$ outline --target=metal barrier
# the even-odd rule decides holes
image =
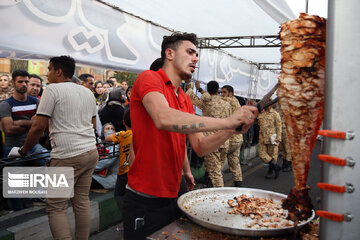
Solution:
[[[4,167],[17,166],[34,166],[31,164],[37,160],[41,160],[49,157],[50,150],[46,152],[32,154],[22,158],[17,157],[13,157],[0,159],[0,182],[2,185],[3,177],[3,171],[2,171]],[[115,157],[119,157],[119,152],[118,147],[117,149],[118,144],[112,143],[99,143],[97,144],[97,148],[99,155],[99,161],[100,161]]]

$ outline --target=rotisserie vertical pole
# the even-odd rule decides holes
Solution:
[[[287,199],[283,203],[283,207],[289,211],[289,218],[298,221],[306,219],[311,216],[313,207],[310,198],[308,194],[309,188],[306,184],[309,168],[310,160],[317,136],[323,117],[324,109],[325,73],[325,55],[326,19],[316,16],[301,13],[298,19],[288,21],[282,24],[280,33],[281,45],[281,66],[282,70],[279,79],[278,96],[281,109],[283,113],[291,151],[295,185],[289,194]]]

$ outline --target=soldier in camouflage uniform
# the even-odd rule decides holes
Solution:
[[[279,114],[275,110],[269,107],[262,111],[258,118],[258,123],[260,127],[259,134],[259,146],[258,144],[259,152],[259,156],[264,162],[269,163],[269,168],[265,178],[269,179],[272,178],[277,178],[280,170],[280,168],[277,164],[278,152],[278,145],[281,141],[281,119]],[[276,133],[276,137],[271,142],[271,137]]]
[[[281,141],[279,145],[280,154],[281,154],[283,160],[282,171],[284,172],[288,172],[292,170],[291,163],[291,152],[287,135],[286,128],[282,112],[279,104],[275,104],[275,109],[279,114],[281,118],[282,124],[282,132]]]
[[[190,89],[186,92],[192,101],[194,105],[198,107],[203,111],[203,115],[216,118],[228,118],[231,114],[231,107],[229,103],[221,99],[221,96],[218,95],[219,87],[218,83],[215,81],[210,81],[207,85],[207,92],[200,88],[199,82],[195,83],[198,90],[202,95],[201,99],[196,96],[194,92]],[[221,158],[220,159],[221,154],[226,154],[228,150],[229,144],[229,140],[227,140],[218,150],[206,155],[205,158],[205,169],[208,173],[213,186],[216,187],[223,187],[224,183],[222,174],[222,170],[224,163]],[[209,132],[204,132],[205,137],[206,136],[214,134],[217,131],[213,131]]]
[[[239,160],[241,146],[243,142],[243,138],[242,134],[234,134],[229,140],[229,148],[227,154],[221,155],[222,162],[223,160],[224,162],[226,157],[227,158],[230,171],[231,171],[233,178],[234,184],[237,188],[242,186],[242,172],[240,164],[240,158]],[[236,97],[234,95],[234,91],[233,87],[229,85],[226,85],[221,88],[221,94],[222,98],[230,104],[232,112],[234,112],[238,109],[241,108],[240,104]]]

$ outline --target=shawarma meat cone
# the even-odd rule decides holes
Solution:
[[[281,27],[280,37],[282,45],[281,48],[281,57],[282,71],[279,79],[278,96],[281,109],[283,113],[291,151],[295,185],[289,194],[287,199],[283,203],[283,207],[289,211],[289,219],[296,221],[300,221],[309,218],[312,213],[312,207],[311,200],[308,194],[309,188],[306,184],[312,152],[316,141],[317,133],[319,129],[323,118],[324,108],[325,76],[325,51],[326,19],[315,16],[312,16],[302,13],[298,19],[287,21]]]

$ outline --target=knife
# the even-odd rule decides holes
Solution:
[[[259,113],[265,108],[274,104],[278,101],[278,100],[277,96],[275,99],[271,100],[270,99],[273,94],[274,94],[278,87],[278,84],[276,84],[265,96],[254,106],[257,107]],[[241,125],[235,129],[238,131],[241,131],[242,129],[242,125]]]
[[[255,105],[258,109],[260,113],[263,109],[264,109],[278,102],[278,97],[277,97],[272,100],[266,103],[264,103],[262,107]]]

